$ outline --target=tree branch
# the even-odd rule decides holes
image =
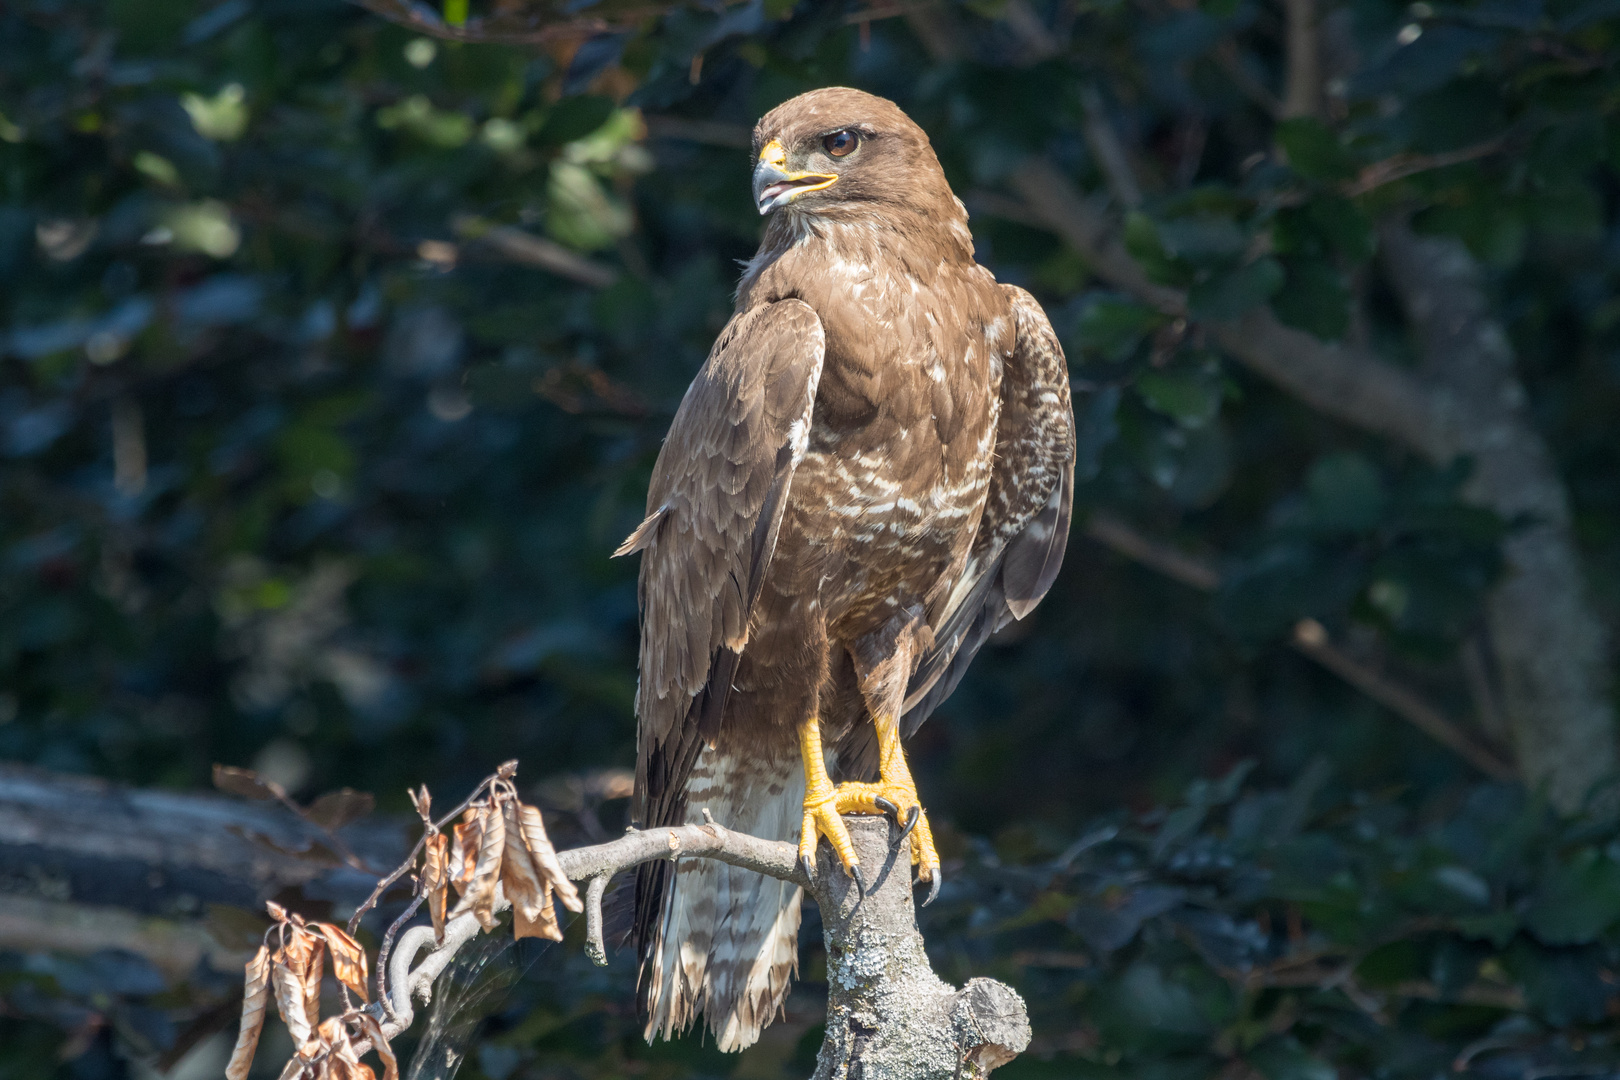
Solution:
[[[248,955],[212,942],[200,916],[210,904],[259,909],[268,897],[299,890],[353,906],[377,881],[317,849],[321,831],[273,802],[246,802],[214,795],[140,791],[89,779],[0,766],[0,948],[131,949],[178,978],[187,978],[204,955],[220,970],[242,963]],[[861,1074],[869,1080],[955,1080],[968,1063],[985,1072],[1026,1048],[1030,1035],[1021,1000],[1009,987],[976,979],[959,993],[934,977],[915,923],[907,846],[887,819],[852,815],[845,819],[869,878],[864,901],[824,844],[813,880],[798,865],[796,844],[740,834],[714,822],[630,832],[609,842],[556,853],[556,859],[569,879],[586,883],[588,951],[603,956],[601,900],[610,877],[655,859],[714,858],[807,888],[821,907],[830,960],[828,1033],[818,1076]],[[456,953],[482,931],[471,912],[450,920],[437,947],[431,925],[406,928],[387,957],[387,1008],[373,1007],[372,1015],[387,1039],[405,1031]],[[342,831],[357,855],[379,866],[397,863],[409,848],[404,820],[363,821]],[[349,1045],[362,1054],[370,1041],[358,1038]],[[508,907],[504,894],[496,895],[495,911]]]
[[[1283,325],[1264,306],[1252,309],[1235,321],[1209,323],[1211,335],[1236,359],[1325,414],[1391,438],[1436,461],[1449,461],[1456,441],[1443,414],[1422,383],[1365,350],[1344,344],[1323,342],[1308,333]],[[1109,219],[1049,162],[1034,159],[1011,180],[1030,212],[1050,230],[1066,239],[1104,281],[1166,314],[1185,317],[1188,305],[1184,291],[1152,282],[1125,249]]]
[[[1490,778],[1507,782],[1517,778],[1514,769],[1472,739],[1462,728],[1414,692],[1359,661],[1332,643],[1325,627],[1312,618],[1297,623],[1288,643],[1298,652],[1311,659],[1454,752]],[[1220,587],[1221,575],[1214,567],[1163,543],[1145,537],[1123,521],[1107,513],[1094,513],[1086,526],[1087,535],[1115,551],[1178,582],[1211,593]]]
[[[1614,770],[1617,758],[1605,629],[1588,599],[1567,494],[1548,447],[1529,417],[1511,343],[1490,312],[1479,267],[1462,243],[1452,238],[1416,236],[1404,222],[1390,221],[1380,231],[1382,258],[1423,349],[1423,377],[1435,388],[1445,414],[1456,419],[1444,426],[1452,455],[1470,455],[1475,466],[1464,494],[1508,520],[1524,522],[1502,544],[1509,576],[1487,599],[1486,616],[1516,753],[1528,782],[1547,785],[1556,805],[1567,811],[1578,808],[1597,782]]]
[[[824,845],[813,882],[798,865],[796,845],[733,832],[714,822],[631,832],[613,842],[557,853],[569,878],[592,883],[587,892],[588,948],[594,956],[602,951],[600,901],[608,878],[656,859],[713,858],[808,888],[821,908],[829,960],[828,1030],[818,1061],[817,1078],[857,1075],[874,1080],[955,1080],[970,1063],[983,1075],[1027,1048],[1031,1036],[1022,1000],[1009,987],[989,979],[975,979],[958,992],[935,977],[915,924],[908,848],[888,819],[850,815],[845,818],[863,866],[879,868],[863,898]],[[416,926],[401,936],[389,963],[389,1015],[381,1027],[388,1039],[407,1031],[414,1020],[414,999],[429,1000],[433,983],[481,927],[470,912],[447,924],[443,943],[416,959],[435,940],[431,926]]]
[[[1321,98],[1320,55],[1317,23],[1318,15],[1316,0],[1284,0],[1287,28],[1287,72],[1285,93],[1280,112],[1283,118],[1316,116],[1320,112]]]
[[[1390,709],[1451,750],[1492,779],[1509,783],[1517,779],[1514,769],[1477,744],[1459,727],[1411,691],[1394,683],[1333,646],[1324,627],[1314,619],[1305,619],[1296,625],[1290,641],[1296,650],[1316,661],[1367,695]]]
[[[1095,86],[1088,85],[1081,90],[1081,98],[1084,114],[1084,131],[1087,144],[1096,159],[1115,200],[1127,210],[1141,206],[1143,196],[1126,151],[1109,120],[1102,96]]]
[[[1547,785],[1558,807],[1575,810],[1600,778],[1613,771],[1617,758],[1604,630],[1585,594],[1580,559],[1573,540],[1567,496],[1549,451],[1528,418],[1507,335],[1490,316],[1477,266],[1458,240],[1416,238],[1403,224],[1381,229],[1385,263],[1428,357],[1420,377],[1401,371],[1362,347],[1325,341],[1280,323],[1266,306],[1253,307],[1237,320],[1208,323],[1209,334],[1229,355],[1323,414],[1392,440],[1443,466],[1463,455],[1474,459],[1476,470],[1465,495],[1510,521],[1530,520],[1503,543],[1511,575],[1488,600],[1488,612],[1518,759],[1527,783]],[[1107,217],[1048,162],[1030,162],[1011,182],[1030,214],[1074,246],[1103,280],[1166,314],[1186,315],[1185,293],[1150,281],[1124,248]]]

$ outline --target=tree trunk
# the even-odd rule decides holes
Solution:
[[[1460,240],[1417,236],[1403,223],[1390,223],[1381,229],[1383,260],[1423,349],[1422,374],[1446,420],[1447,456],[1468,455],[1475,464],[1465,495],[1506,519],[1527,521],[1503,544],[1508,576],[1488,600],[1487,621],[1510,730],[1522,774],[1532,786],[1545,784],[1554,803],[1566,811],[1579,807],[1595,785],[1615,770],[1616,752],[1605,630],[1588,601],[1572,529],[1568,497],[1549,450],[1527,414],[1525,391],[1516,375],[1513,349],[1501,325],[1491,316],[1477,264]]]
[[[217,918],[208,926],[209,910],[221,906],[259,911],[263,901],[291,889],[350,909],[365,897],[377,879],[321,853],[322,833],[275,803],[251,803],[220,795],[132,789],[89,777],[60,775],[14,766],[0,766],[0,949],[91,951],[109,947],[136,952],[175,976],[187,976],[204,956],[220,971],[240,964],[252,950],[246,939],[231,943]],[[407,851],[405,822],[375,819],[343,829],[344,840],[367,862],[386,871]]]
[[[858,898],[854,882],[842,871],[827,845],[820,846],[815,895],[822,914],[827,959],[829,1000],[825,1038],[813,1080],[949,1080],[983,1075],[1027,1049],[1032,1034],[1022,1000],[1010,987],[990,979],[972,979],[959,992],[934,975],[915,921],[908,844],[896,843],[900,831],[884,817],[844,817],[870,885],[864,899]]]

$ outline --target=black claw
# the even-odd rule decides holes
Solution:
[[[913,806],[908,813],[907,819],[902,832],[899,838],[899,842],[905,841],[909,836],[920,819],[921,815],[921,808],[918,806]]]
[[[815,877],[814,868],[811,858],[807,855],[801,855],[799,861],[801,867],[806,877],[813,882]]]
[[[862,873],[859,864],[854,864],[848,868],[850,875],[856,884],[858,892],[858,898],[863,901],[866,894],[866,887]]]
[[[943,873],[939,867],[935,867],[932,871],[932,876],[929,893],[922,906],[926,907],[932,903],[937,897],[941,887]]]
[[[897,805],[883,797],[879,796],[874,799],[874,804],[877,808],[890,816],[898,823],[899,811]]]

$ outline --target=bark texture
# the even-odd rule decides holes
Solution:
[[[822,915],[827,953],[829,998],[825,1040],[818,1059],[814,1080],[923,1080],[981,1076],[1012,1059],[1029,1046],[1031,1031],[1022,999],[1012,989],[991,979],[973,979],[959,991],[934,975],[915,921],[908,846],[897,843],[900,831],[885,818],[849,816],[845,820],[870,885],[864,899],[859,898],[854,884],[841,870],[825,844],[820,848],[815,893]]]
[[[1505,518],[1527,520],[1503,545],[1509,574],[1488,600],[1487,619],[1505,709],[1521,769],[1532,786],[1546,782],[1557,805],[1571,809],[1615,769],[1616,757],[1605,629],[1587,599],[1567,494],[1546,443],[1530,421],[1511,343],[1490,311],[1478,265],[1462,243],[1452,238],[1416,236],[1403,222],[1393,222],[1380,229],[1384,262],[1423,350],[1422,372],[1445,419],[1449,456],[1469,455],[1476,463],[1466,495]]]

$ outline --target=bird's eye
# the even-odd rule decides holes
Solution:
[[[824,146],[829,155],[836,158],[847,156],[857,148],[859,141],[859,137],[857,133],[851,130],[845,130],[826,136],[823,141]]]

